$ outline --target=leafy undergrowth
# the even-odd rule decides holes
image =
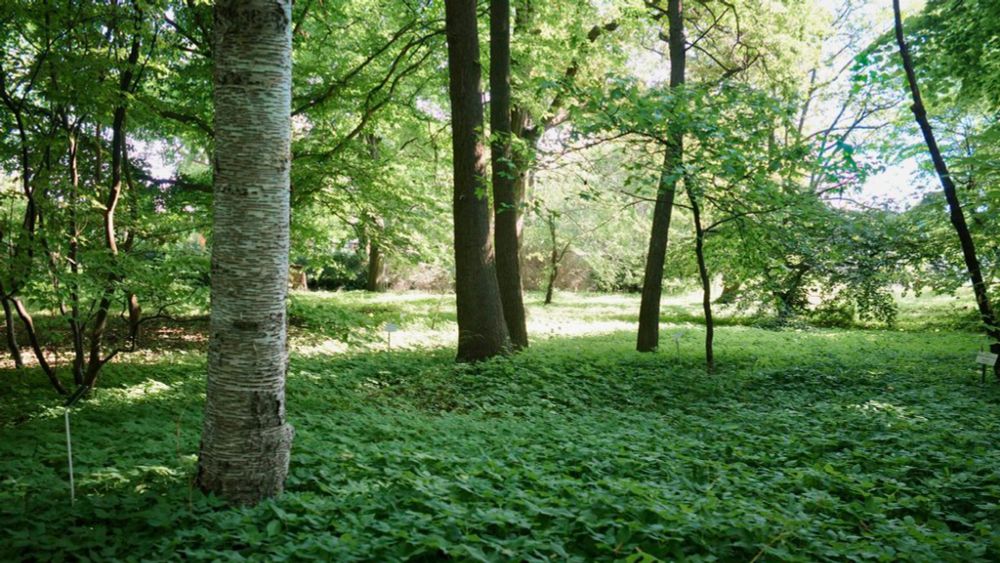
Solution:
[[[617,330],[614,317],[632,312],[623,303],[592,296],[560,310],[583,326],[566,338],[542,330],[550,313],[532,308],[536,345],[518,356],[475,365],[454,365],[450,348],[362,349],[334,354],[293,354],[288,383],[289,416],[297,431],[286,494],[254,508],[229,509],[192,487],[204,389],[202,355],[191,352],[166,353],[159,362],[122,363],[109,367],[100,389],[72,415],[78,502],[69,506],[62,411],[37,377],[8,374],[0,407],[0,559],[155,559],[484,560],[839,560],[1000,560],[1000,387],[980,384],[969,356],[980,344],[974,333],[813,330],[776,332],[746,327],[723,327],[718,335],[718,374],[705,376],[697,326],[664,326],[666,345],[659,354],[635,354],[632,331]],[[396,308],[355,312],[402,322],[404,331],[431,330],[424,314],[404,300]],[[318,326],[314,311],[329,311],[339,297],[327,296],[319,303],[300,302],[301,327]],[[417,303],[433,312],[432,297]]]

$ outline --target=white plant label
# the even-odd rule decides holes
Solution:
[[[976,359],[976,364],[981,364],[985,366],[995,366],[998,360],[998,355],[993,353],[987,352],[979,352]]]

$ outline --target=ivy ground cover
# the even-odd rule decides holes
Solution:
[[[825,329],[766,330],[735,322],[718,330],[718,373],[704,375],[699,329],[680,299],[658,354],[633,352],[635,298],[567,295],[552,309],[530,301],[534,346],[520,355],[477,365],[454,365],[449,341],[454,329],[449,298],[438,296],[368,296],[349,294],[297,295],[292,305],[293,351],[288,382],[289,417],[297,431],[286,494],[254,508],[227,508],[192,487],[204,394],[204,363],[200,349],[168,350],[133,357],[110,367],[99,389],[72,413],[77,501],[69,504],[63,413],[39,374],[4,371],[0,399],[0,560],[267,560],[694,561],[958,561],[1000,560],[1000,385],[981,383],[972,359],[981,341],[973,332],[912,323],[905,330]],[[401,326],[390,349],[379,329],[385,321]]]

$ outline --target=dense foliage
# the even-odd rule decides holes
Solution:
[[[113,0],[3,0],[0,9],[0,293],[5,351],[0,362],[0,560],[270,559],[547,561],[1000,560],[1000,394],[977,350],[1000,353],[1000,221],[1000,4],[995,0],[733,0],[341,0]],[[77,501],[69,500],[63,417],[71,401]],[[243,46],[279,45],[244,62],[227,32],[240,31]],[[222,436],[213,459],[198,436]],[[206,485],[206,458],[224,479]]]

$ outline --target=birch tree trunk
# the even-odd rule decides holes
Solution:
[[[287,473],[294,429],[285,422],[286,328],[290,198],[291,0],[217,0],[215,4],[214,44],[215,124],[214,199],[210,330],[207,395],[198,476],[199,487],[234,503],[248,505],[281,493]]]
[[[462,361],[475,361],[506,353],[511,346],[502,308],[490,234],[490,207],[486,192],[486,158],[482,139],[483,115],[476,6],[476,0],[445,0],[449,69],[449,87],[452,115],[452,132],[454,184],[454,198],[453,202],[457,315],[459,335],[457,360]]]

